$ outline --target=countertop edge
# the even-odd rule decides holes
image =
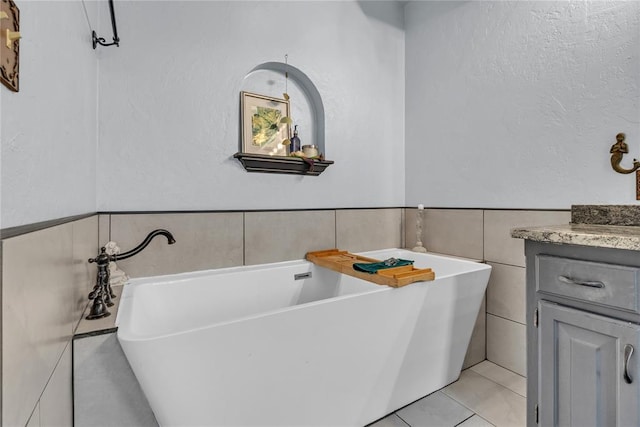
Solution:
[[[511,237],[540,242],[598,247],[607,248],[640,251],[640,227],[636,226],[618,226],[583,224],[563,224],[538,227],[518,227],[511,230]]]

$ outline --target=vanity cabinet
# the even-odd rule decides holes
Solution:
[[[638,426],[639,393],[636,361],[631,349],[639,346],[640,326],[574,309],[561,305],[541,301],[539,305],[540,320],[538,345],[540,370],[539,378],[539,424],[545,426]]]
[[[640,426],[640,296],[640,252],[607,248],[545,243],[526,240],[525,247],[527,262],[527,313],[531,321],[527,322],[527,369],[528,375],[527,426],[592,426],[615,427]]]

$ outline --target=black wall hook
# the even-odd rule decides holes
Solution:
[[[105,39],[101,37],[98,37],[96,32],[92,30],[93,49],[96,49],[97,45],[106,46],[110,46],[115,45],[119,47],[120,40],[118,36],[117,31],[116,21],[114,9],[113,0],[109,0],[109,5],[112,25],[113,35],[113,43],[106,43]]]

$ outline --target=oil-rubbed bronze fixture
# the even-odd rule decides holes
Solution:
[[[96,49],[97,45],[106,46],[110,46],[114,45],[118,47],[120,40],[118,36],[116,22],[113,0],[109,0],[109,5],[110,13],[113,35],[113,41],[107,44],[105,39],[101,37],[98,37],[97,33],[92,29],[92,39],[93,49]]]
[[[618,133],[616,136],[616,143],[610,148],[611,158],[611,164],[613,169],[617,172],[623,174],[630,174],[636,171],[636,200],[640,200],[640,161],[634,158],[633,161],[633,167],[630,169],[623,168],[620,164],[623,158],[624,154],[628,153],[628,146],[625,141],[626,137],[624,133]]]
[[[161,229],[157,229],[148,234],[146,238],[137,246],[133,249],[124,253],[111,255],[106,253],[106,248],[102,247],[99,255],[95,258],[88,259],[88,263],[97,263],[97,277],[96,284],[88,297],[93,303],[89,314],[86,319],[91,320],[109,316],[111,314],[106,308],[114,305],[112,299],[116,297],[111,288],[110,281],[109,262],[116,261],[129,258],[137,254],[147,247],[154,237],[161,235],[165,236],[170,245],[176,242],[173,236],[169,231]]]

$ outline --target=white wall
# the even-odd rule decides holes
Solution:
[[[0,86],[0,101],[2,114],[0,121],[2,173],[0,187],[2,202],[0,214],[3,228],[95,211],[96,207],[95,187],[96,121],[96,77],[97,63],[95,54],[91,47],[91,38],[81,1],[15,1],[20,10],[22,38],[20,42],[20,92],[14,93]],[[94,2],[86,2],[89,15],[95,18],[97,11]]]
[[[103,51],[100,61],[99,101],[98,210],[266,209],[380,206],[396,206],[404,204],[404,38],[402,5],[398,2],[194,2],[132,1],[116,3],[121,47]],[[232,156],[239,148],[239,95],[245,76],[256,65],[271,61],[283,61],[286,52],[290,63],[305,72],[317,86],[323,99],[326,116],[326,157],[336,162],[319,177],[309,177],[247,173]],[[275,82],[273,95],[281,96],[283,82]]]
[[[614,203],[635,204],[635,176],[615,173],[611,167],[609,150],[618,132],[626,132],[630,153],[622,164],[630,168],[633,157],[640,157],[640,2],[525,2],[409,2],[405,8],[406,45],[406,201],[409,206],[419,203],[440,207],[531,208],[568,208],[572,204]]]
[[[626,131],[631,152],[624,165],[640,155],[639,2],[408,2],[403,16],[401,2],[115,2],[122,46],[92,50],[81,2],[18,1],[22,16],[21,91],[16,94],[0,88],[1,227],[8,227],[99,210],[212,209],[245,209],[386,206],[423,203],[436,207],[568,208],[572,203],[635,203],[633,177],[612,172],[609,163],[609,149],[617,132]],[[291,63],[308,74],[321,91],[327,116],[327,156],[336,161],[320,178],[246,173],[232,156],[238,149],[238,94],[246,74],[258,63],[281,60],[287,52]],[[91,20],[107,4],[86,2]],[[110,27],[103,13],[99,34],[110,38]],[[99,133],[96,138],[96,97],[100,97]],[[403,18],[406,25],[406,86],[404,78],[405,60]],[[406,108],[406,148],[403,125]],[[97,83],[97,57],[101,76]]]

